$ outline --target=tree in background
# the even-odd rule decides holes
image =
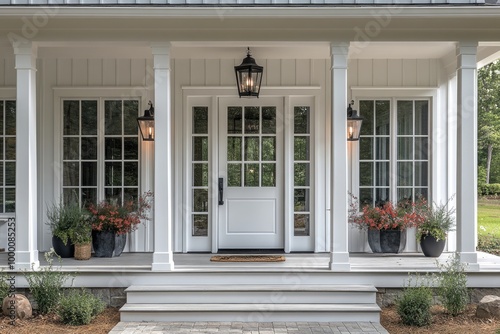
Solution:
[[[478,162],[480,169],[484,168],[486,176],[485,179],[480,178],[477,182],[481,183],[500,182],[500,171],[496,170],[492,172],[492,163],[494,150],[500,147],[500,62],[499,60],[485,66],[478,71]]]

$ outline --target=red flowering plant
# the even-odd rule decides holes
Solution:
[[[109,231],[114,232],[117,234],[125,234],[137,230],[139,224],[142,222],[150,219],[147,214],[151,208],[153,193],[151,192],[146,192],[136,200],[126,200],[121,204],[116,200],[105,200],[97,204],[91,204],[87,207],[91,215],[90,219],[92,224],[92,230],[99,231]]]
[[[351,195],[351,203],[349,211],[349,221],[361,229],[378,230],[403,230],[423,224],[426,219],[428,210],[427,202],[424,198],[420,198],[415,202],[408,200],[399,201],[396,205],[389,201],[376,206],[364,205],[359,213],[358,210],[358,203],[357,198]]]

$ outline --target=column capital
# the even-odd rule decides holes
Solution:
[[[460,41],[456,43],[456,55],[477,55],[477,51],[478,43],[477,41]]]
[[[27,41],[23,43],[18,45],[13,45],[14,54],[17,56],[18,55],[30,55],[36,57],[37,57],[38,48],[36,44],[30,41]]]
[[[330,50],[331,56],[340,56],[342,55],[347,57],[347,56],[349,52],[350,42],[346,41],[333,41],[331,42],[330,43]]]
[[[155,55],[170,55],[171,43],[169,42],[154,42],[152,43],[151,44],[152,54]]]

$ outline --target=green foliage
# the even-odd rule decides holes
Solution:
[[[42,314],[48,313],[56,307],[62,295],[62,288],[68,279],[73,277],[70,273],[54,270],[53,265],[53,256],[56,255],[60,261],[60,256],[59,258],[52,248],[51,251],[45,254],[45,258],[49,265],[36,271],[25,271],[24,275],[29,285],[29,289],[38,306],[38,312]]]
[[[404,324],[410,326],[416,326],[420,327],[430,325],[432,318],[430,310],[432,303],[432,291],[429,285],[429,280],[427,277],[423,279],[416,275],[416,280],[413,285],[411,276],[408,284],[404,289],[403,293],[397,302],[397,312]]]
[[[498,183],[493,183],[487,184],[483,183],[483,184],[478,185],[478,195],[481,196],[496,196],[500,195],[500,184]]]
[[[446,237],[448,232],[453,230],[454,222],[455,224],[454,215],[455,211],[454,208],[449,208],[450,197],[446,203],[441,203],[439,204],[435,203],[431,206],[428,207],[424,222],[417,227],[417,232],[416,236],[418,240],[429,235],[433,236],[437,240],[444,240]]]
[[[456,316],[466,309],[469,299],[469,293],[467,287],[467,277],[465,271],[465,264],[461,263],[459,256],[456,252],[445,264],[438,264],[441,271],[437,278],[439,295],[442,299],[442,303],[447,312],[454,316]]]
[[[57,314],[63,323],[76,326],[89,324],[93,318],[102,312],[105,307],[105,303],[95,296],[86,290],[82,289],[80,290],[72,290],[67,295],[62,297],[57,310]]]
[[[477,251],[481,251],[495,255],[500,256],[500,238],[494,235],[489,234],[487,235],[479,235],[478,238],[478,242]]]
[[[86,226],[90,226],[88,219],[88,212],[77,204],[72,202],[68,204],[61,202],[54,204],[47,209],[47,217],[48,221],[47,224],[50,228],[53,235],[59,237],[65,244],[70,239],[74,242],[73,238],[83,237],[82,231]]]
[[[3,272],[3,268],[2,271],[0,273],[0,302],[3,301],[4,298],[8,296],[10,291],[10,287],[7,274]]]

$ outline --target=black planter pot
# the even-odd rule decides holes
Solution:
[[[52,244],[55,252],[62,258],[70,258],[74,256],[74,252],[75,250],[74,246],[69,238],[66,244],[64,244],[62,240],[58,237],[53,235],[52,240]]]
[[[374,253],[399,253],[405,248],[406,244],[406,231],[394,230],[368,230],[368,242],[370,247]]]
[[[94,251],[94,257],[112,257],[114,252],[115,244],[115,233],[110,231],[92,231],[92,244]]]
[[[423,252],[426,257],[439,257],[442,253],[444,249],[446,242],[446,240],[442,239],[438,241],[433,236],[429,235],[426,235],[421,237],[420,244],[421,248]]]
[[[126,234],[116,234],[115,237],[115,246],[113,256],[117,257],[120,256],[124,249],[126,242]]]

